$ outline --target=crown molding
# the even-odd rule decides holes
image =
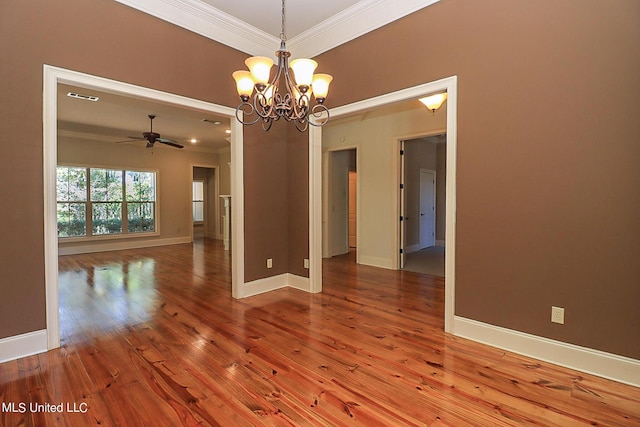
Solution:
[[[273,56],[280,43],[280,39],[273,36],[203,2],[195,0],[114,0],[120,3],[216,41],[238,50],[252,55]]]
[[[114,0],[123,4],[211,39],[248,54],[273,57],[275,51],[279,46],[281,40],[201,1],[195,0]],[[287,40],[288,50],[295,51],[296,57],[313,57],[439,1],[440,0],[404,0],[400,2],[396,0],[363,0],[304,32]]]
[[[405,0],[401,2],[396,0],[363,0],[287,41],[289,50],[295,51],[297,57],[306,57],[311,58],[334,48],[374,30],[410,14],[416,11],[436,3],[441,0]]]

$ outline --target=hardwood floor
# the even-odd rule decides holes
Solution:
[[[59,263],[62,348],[0,365],[1,426],[296,426],[300,425],[471,426],[640,426],[640,389],[551,365],[443,334],[444,281],[440,278],[355,265],[347,255],[324,261],[324,293],[312,295],[290,288],[241,300],[230,298],[230,258],[217,241],[202,241],[195,244],[61,257]],[[29,407],[37,403],[63,410],[60,414]]]

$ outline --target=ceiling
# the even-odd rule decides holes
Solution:
[[[144,99],[119,95],[66,85],[59,84],[57,117],[58,121],[58,135],[62,137],[79,138],[115,144],[137,145],[145,149],[145,141],[129,142],[121,142],[136,138],[141,139],[142,133],[150,130],[149,114],[157,115],[153,122],[153,131],[159,133],[162,138],[172,139],[185,146],[185,150],[202,151],[215,151],[229,146],[229,134],[225,132],[230,129],[229,118],[215,116],[210,113]],[[81,95],[99,97],[98,101],[94,102],[67,96],[69,92]],[[157,144],[162,149],[175,149]],[[196,139],[195,143],[190,141]]]
[[[142,137],[142,132],[149,131],[149,114],[155,114],[153,130],[165,138],[172,139],[185,146],[185,150],[214,151],[229,147],[229,135],[225,132],[230,126],[228,118],[217,117],[207,113],[136,98],[63,85],[58,86],[58,127],[60,136],[82,138],[112,143]],[[281,23],[281,0],[166,0],[150,2],[146,0],[115,0],[124,4],[253,55],[272,55],[278,46]],[[295,0],[286,3],[286,17],[287,47],[299,56],[311,57],[433,3],[439,0],[343,0]],[[99,97],[97,102],[67,97],[68,92]],[[124,142],[124,144],[137,144],[144,148],[144,142]],[[163,145],[161,149],[174,149]],[[192,138],[198,142],[191,143]]]
[[[279,38],[281,30],[281,0],[244,0],[240,1],[234,0],[200,0],[204,4],[209,5],[273,36]],[[286,34],[289,38],[295,37],[326,20],[343,12],[356,4],[365,2],[358,0],[324,0],[320,1],[314,0],[291,0],[285,4],[286,10],[286,20],[285,24]]]

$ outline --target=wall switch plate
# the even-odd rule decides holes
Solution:
[[[266,261],[266,264],[267,268],[272,268],[273,266],[273,262],[272,258],[268,258]]]
[[[564,324],[564,308],[552,306],[551,317],[551,322],[560,324]]]
[[[305,269],[309,269],[309,259],[304,258],[303,265]]]

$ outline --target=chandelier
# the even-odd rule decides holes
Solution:
[[[285,21],[285,0],[282,0],[282,23],[280,37],[280,48],[275,53],[278,63],[274,77],[269,81],[274,61],[268,57],[256,56],[246,59],[245,63],[249,69],[237,71],[233,73],[241,103],[236,109],[236,119],[244,125],[252,125],[261,120],[264,131],[269,131],[273,122],[282,118],[295,123],[297,129],[302,132],[308,128],[308,124],[321,127],[329,121],[329,112],[324,103],[332,77],[327,74],[314,74],[318,62],[310,59],[296,59],[289,62],[291,54],[286,48]],[[312,95],[316,99],[313,107],[311,100]],[[293,76],[289,73],[293,70]]]

